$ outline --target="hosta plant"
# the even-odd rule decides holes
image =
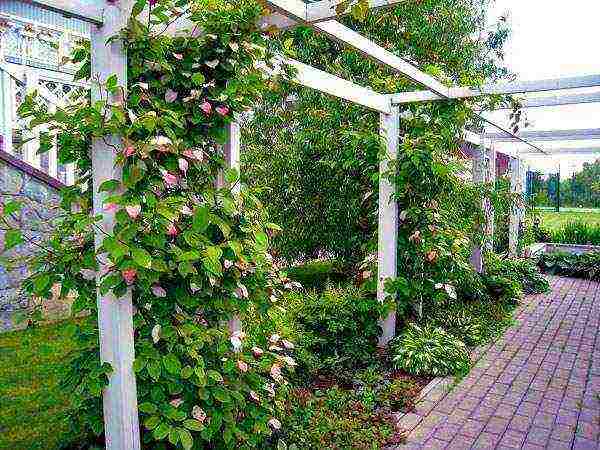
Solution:
[[[465,344],[461,340],[446,332],[441,328],[430,325],[422,326],[412,323],[403,334],[393,341],[392,348],[393,360],[397,368],[414,375],[444,376],[464,374],[469,370],[470,362],[469,353]]]

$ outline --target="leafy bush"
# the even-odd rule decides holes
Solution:
[[[334,387],[323,391],[317,391],[313,393],[306,389],[296,389],[291,392],[282,414],[285,433],[282,438],[288,445],[288,449],[296,449],[300,450],[309,449],[319,450],[324,449],[363,449],[367,450],[384,448],[394,434],[394,428],[383,414],[375,409],[373,403],[363,401],[363,396],[351,391]]]
[[[528,259],[510,258],[502,258],[494,254],[488,254],[486,257],[486,273],[488,276],[486,282],[489,288],[500,297],[517,299],[521,297],[519,291],[519,287],[526,294],[542,293],[550,291],[549,284],[540,272],[534,261]],[[518,287],[513,284],[518,283]]]
[[[554,275],[559,275],[597,280],[600,280],[600,252],[588,253],[580,255],[576,255],[563,252],[553,252],[555,253],[544,254],[539,257],[538,262],[539,267],[544,271]]]
[[[291,280],[301,283],[304,288],[309,289],[324,289],[328,282],[335,283],[343,282],[348,279],[348,274],[342,264],[334,260],[319,260],[296,266],[291,267],[287,270],[288,276]]]
[[[595,245],[600,245],[600,225],[589,224],[581,221],[567,223],[565,226],[553,232],[551,236],[552,242],[568,244]]]
[[[344,287],[330,288],[321,293],[315,292],[298,292],[290,293],[286,296],[287,310],[282,318],[284,322],[282,328],[287,327],[294,334],[293,339],[296,345],[296,357],[299,365],[298,370],[307,375],[314,376],[318,374],[333,374],[344,377],[344,372],[354,368],[363,367],[375,357],[380,328],[377,322],[382,310],[381,304],[374,298],[365,296],[358,288],[349,285]]]
[[[428,375],[437,376],[458,375],[469,371],[470,359],[467,348],[464,342],[440,328],[430,325],[422,327],[412,323],[403,334],[393,341],[392,346],[393,357],[396,367],[414,375]]]

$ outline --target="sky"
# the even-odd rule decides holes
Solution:
[[[496,0],[489,20],[507,13],[512,32],[510,39],[506,46],[506,64],[519,80],[536,80],[552,78],[600,74],[600,54],[598,47],[600,40],[600,0]],[[544,130],[590,128],[600,128],[600,104],[585,104],[554,107],[532,108],[527,110],[527,116],[532,125],[528,130]],[[595,159],[588,157],[564,157],[560,158],[561,172],[568,176],[574,171],[580,170],[582,162]],[[539,142],[541,148],[574,147],[600,146],[600,141]],[[558,162],[545,156],[531,160],[531,164],[535,169],[555,172]],[[504,113],[499,112],[493,114],[494,119],[508,124]],[[600,87],[586,90],[568,91],[572,93],[581,92],[600,91]],[[512,148],[525,148],[520,145]]]

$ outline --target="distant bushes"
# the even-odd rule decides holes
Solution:
[[[542,228],[537,228],[535,231],[535,235],[538,242],[551,242],[565,244],[596,245],[600,245],[600,225],[589,224],[582,221],[577,221],[573,222],[570,222],[558,230],[549,230]]]

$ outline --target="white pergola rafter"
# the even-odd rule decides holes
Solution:
[[[561,141],[584,140],[593,140],[600,139],[600,129],[575,129],[571,130],[555,130],[533,131],[526,131],[519,133],[519,136],[529,140],[538,142],[541,141]],[[503,133],[487,133],[486,137],[496,142],[514,142],[516,141],[513,136]]]

